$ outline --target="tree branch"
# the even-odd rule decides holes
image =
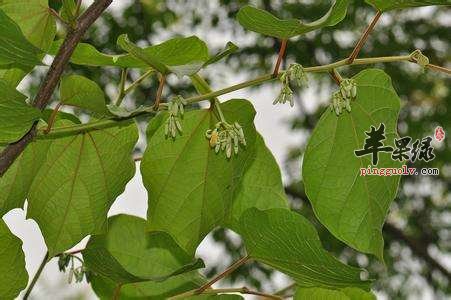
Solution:
[[[63,43],[53,61],[33,102],[33,106],[41,110],[45,108],[50,100],[53,93],[73,52],[87,30],[102,13],[112,2],[112,0],[97,0],[81,15],[74,29],[70,29]],[[36,129],[37,123],[35,123],[27,134],[18,141],[6,147],[0,155],[0,177],[5,173],[15,160],[24,150],[29,143],[33,140],[36,135]]]

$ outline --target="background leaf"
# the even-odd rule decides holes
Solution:
[[[400,100],[392,86],[390,77],[380,70],[376,69],[366,69],[354,77],[357,84],[357,98],[352,104],[352,113],[346,112],[337,117],[335,113],[329,110],[325,111],[313,132],[307,147],[303,162],[303,172],[302,176],[305,186],[306,193],[318,218],[334,236],[360,251],[373,254],[383,261],[383,244],[382,229],[388,209],[396,194],[400,176],[360,176],[360,168],[365,168],[371,165],[371,155],[356,157],[354,151],[362,148],[366,136],[364,131],[369,131],[371,125],[378,127],[380,123],[385,123],[386,137],[385,144],[393,146],[396,134],[397,120],[400,108]],[[391,160],[391,153],[379,153],[378,168],[394,168],[401,167],[401,162]]]
[[[207,129],[213,128],[218,121],[212,110],[198,110],[185,113],[182,125],[184,129],[183,135],[174,140],[165,138],[163,122],[165,116],[161,115],[153,119],[149,125],[148,134],[148,144],[141,165],[141,170],[144,184],[148,192],[149,202],[148,217],[151,230],[160,230],[168,232],[189,252],[193,253],[206,234],[222,222],[230,209],[234,193],[239,184],[239,180],[243,170],[245,156],[248,151],[252,152],[255,139],[255,129],[253,123],[255,112],[251,104],[245,100],[230,100],[221,105],[225,117],[238,122],[244,129],[247,142],[246,148],[241,148],[237,156],[233,156],[230,160],[226,159],[224,153],[217,154],[210,147],[205,135]]]
[[[11,143],[20,139],[30,129],[34,122],[40,118],[41,112],[37,109],[28,105],[25,101],[26,97],[10,86],[2,80],[0,80],[0,89],[3,93],[0,97],[0,143]]]
[[[369,289],[369,282],[360,280],[361,269],[345,265],[323,249],[316,230],[302,215],[285,209],[272,209],[261,211],[252,207],[242,214],[238,232],[242,237],[249,255],[254,259],[275,268],[293,278],[299,286],[304,287],[342,288],[351,286]]]
[[[191,75],[198,72],[209,58],[208,49],[205,43],[197,37],[193,36],[185,38],[174,38],[157,45],[142,49],[129,41],[127,35],[121,35],[118,39],[118,45],[137,59],[142,61],[147,65],[155,69],[163,74],[167,74],[171,72],[177,74],[178,76]]]
[[[303,23],[302,21],[295,19],[279,19],[267,11],[250,6],[245,6],[240,9],[237,15],[238,22],[246,29],[262,34],[282,39],[286,39],[328,26],[334,26],[345,18],[349,0],[335,0],[328,12],[322,18],[310,23]]]
[[[416,7],[436,5],[451,5],[451,0],[428,0],[424,1],[412,0],[364,0],[369,4],[370,4],[380,11],[387,11],[396,9],[400,9],[412,7]]]
[[[119,284],[134,282],[139,282],[151,280],[156,281],[163,281],[170,277],[194,270],[204,266],[201,260],[196,260],[186,253],[167,233],[161,232],[146,232],[146,220],[137,217],[126,215],[117,215],[108,219],[108,230],[106,234],[99,235],[95,235],[91,237],[86,248],[83,252],[83,256],[87,267],[96,274],[107,277]]]
[[[85,77],[77,75],[69,75],[62,78],[60,86],[60,102],[66,105],[76,106],[77,107],[101,114],[107,114],[108,112],[105,101],[104,93],[95,82]]]
[[[94,131],[53,140],[48,150],[47,159],[36,176],[31,188],[29,196],[28,217],[34,219],[38,224],[42,232],[48,248],[50,257],[69,249],[87,235],[96,233],[105,224],[107,212],[117,196],[123,192],[126,184],[135,173],[135,166],[131,155],[138,137],[136,125],[132,122],[121,123],[118,127]],[[58,123],[67,125],[67,121]]]
[[[20,291],[26,287],[28,280],[28,275],[25,268],[25,258],[22,249],[22,241],[11,233],[5,223],[0,218],[0,275],[0,299],[13,299],[18,295]]]

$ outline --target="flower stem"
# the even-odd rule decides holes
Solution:
[[[47,251],[36,273],[33,278],[24,295],[23,299],[26,300],[30,295],[33,289],[43,270],[47,262],[49,254],[49,252]]]
[[[166,76],[165,75],[161,75],[159,80],[159,84],[156,96],[154,107],[155,110],[159,110],[158,109],[161,99],[161,97],[166,80]]]
[[[63,104],[60,102],[59,102],[54,109],[51,114],[48,121],[48,125],[46,129],[42,132],[44,132],[44,134],[48,134],[51,130],[54,124],[57,114],[58,113],[60,109]]]

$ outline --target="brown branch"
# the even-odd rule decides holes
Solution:
[[[351,64],[357,57],[360,51],[367,40],[369,35],[372,31],[377,23],[382,13],[381,11],[377,11],[377,12],[370,24],[368,26],[362,34],[348,59],[348,63]]]
[[[228,275],[234,271],[239,267],[245,264],[250,258],[249,256],[245,256],[232,264],[224,271],[216,276],[211,280],[202,286],[200,288],[196,289],[194,294],[200,294],[210,287],[215,283]]]
[[[405,234],[402,230],[398,228],[394,225],[386,221],[383,228],[384,232],[390,235],[396,239],[402,241],[411,249],[415,256],[419,257],[423,260],[433,268],[439,271],[451,282],[451,272],[448,270],[428,253],[428,245],[421,242]],[[306,195],[292,186],[284,187],[287,195],[303,200],[306,198]],[[308,204],[308,201],[304,201],[304,202]]]
[[[440,66],[432,64],[428,64],[427,66],[426,64],[426,67],[436,71],[442,72],[446,74],[451,75],[451,70],[447,68]]]
[[[69,29],[68,33],[63,43],[53,61],[33,102],[33,106],[41,110],[45,108],[50,100],[53,93],[76,47],[88,29],[102,13],[112,2],[112,0],[97,0],[81,15],[74,29]],[[29,143],[33,140],[36,135],[36,127],[37,123],[35,123],[27,134],[26,134],[18,141],[7,146],[0,155],[0,177],[3,176],[16,159],[24,150]]]
[[[286,50],[288,40],[286,39],[282,39],[281,42],[281,47],[279,51],[278,57],[276,63],[273,73],[274,78],[275,77],[278,76],[278,75],[282,60],[283,60]]]
[[[337,85],[341,85],[340,84],[342,80],[342,77],[341,76],[336,69],[333,69],[329,71],[329,73],[332,78],[336,83]]]

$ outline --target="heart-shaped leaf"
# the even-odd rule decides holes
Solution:
[[[148,145],[141,164],[141,170],[144,184],[148,192],[149,204],[148,217],[151,230],[159,230],[169,232],[183,248],[192,254],[205,236],[214,228],[223,222],[230,209],[235,190],[239,185],[240,177],[243,173],[244,161],[248,153],[253,153],[253,149],[256,135],[253,123],[255,112],[251,104],[245,100],[230,100],[221,105],[225,117],[232,122],[236,121],[243,127],[247,143],[246,148],[241,148],[237,156],[233,156],[229,161],[222,152],[216,155],[205,136],[206,131],[214,127],[218,120],[212,110],[202,110],[190,111],[186,113],[182,122],[183,130],[183,135],[174,140],[165,138],[164,120],[168,116],[160,115],[153,119],[149,125],[148,132]]]
[[[448,0],[422,0],[424,1],[418,0],[364,0],[369,4],[373,6],[377,9],[381,11],[386,11],[405,8],[416,7],[436,5],[451,5],[451,2]]]
[[[108,112],[105,101],[104,91],[94,82],[85,77],[78,75],[69,75],[62,78],[60,86],[60,101],[62,104],[74,106],[92,111],[102,115],[107,114]]]
[[[322,300],[326,299],[343,300],[376,300],[375,294],[356,288],[347,288],[335,290],[320,288],[314,287],[316,288],[298,288],[294,297],[294,300],[302,300],[306,299],[313,300]]]
[[[0,89],[3,93],[0,97],[0,143],[11,143],[17,141],[26,133],[27,133],[35,121],[39,120],[41,116],[41,112],[37,109],[29,105],[25,101],[26,97],[10,86],[4,81],[0,79]]]
[[[361,269],[345,265],[323,249],[316,230],[304,217],[297,213],[284,209],[271,209],[262,211],[252,207],[241,215],[239,232],[243,239],[249,256],[258,261],[273,267],[293,278],[300,287],[309,287],[342,288],[352,286],[368,290],[370,282],[360,280]]]
[[[152,280],[153,281],[163,281],[171,277],[200,268],[204,266],[202,260],[194,259],[183,250],[167,233],[161,232],[146,232],[146,221],[140,218],[127,215],[120,215],[109,218],[108,223],[108,232],[105,234],[92,236],[86,248],[83,252],[83,256],[87,267],[97,275],[105,276],[118,284],[132,283]]]
[[[28,41],[23,34],[19,26],[1,9],[0,10],[0,62],[0,68],[9,68],[13,66],[16,66],[22,69],[27,69],[29,65],[32,67],[41,63],[40,59],[38,57],[41,51]]]
[[[28,280],[28,275],[25,266],[25,258],[22,249],[22,241],[11,233],[5,223],[0,218],[0,275],[0,299],[15,299],[18,295],[20,291],[26,287]]]
[[[371,126],[379,127],[380,123],[384,123],[387,130],[385,144],[393,146],[396,135],[397,120],[400,108],[400,100],[392,86],[390,77],[381,70],[373,69],[366,69],[354,77],[357,84],[357,98],[352,104],[352,111],[338,116],[330,110],[325,111],[313,132],[305,152],[302,170],[302,175],[307,195],[319,220],[324,224],[333,235],[359,251],[372,254],[383,260],[383,245],[382,228],[388,209],[396,194],[400,176],[360,176],[360,169],[371,165],[371,156],[356,157],[354,151],[362,148],[366,136],[365,132],[369,131]],[[401,162],[391,160],[391,153],[380,152],[378,168],[401,168]]]
[[[48,151],[46,160],[37,174],[30,190],[29,197],[28,216],[36,221],[40,227],[49,250],[49,258],[72,247],[87,235],[96,233],[105,224],[107,212],[116,197],[122,193],[127,182],[131,179],[135,172],[135,164],[132,159],[132,153],[138,137],[136,125],[132,122],[120,123],[118,127],[93,131],[71,136],[63,137],[52,141]],[[67,121],[61,121],[54,126],[70,126]]]
[[[232,209],[225,226],[235,229],[239,225],[239,220],[243,212],[252,207],[260,209],[281,208],[288,208],[287,200],[282,182],[280,170],[278,165],[269,149],[267,148],[263,139],[259,133],[255,143],[255,153],[251,155],[247,156],[245,163],[245,173],[241,180],[241,184],[233,201]]]
[[[309,23],[305,23],[296,19],[279,19],[267,11],[250,6],[245,6],[238,11],[237,19],[242,26],[247,29],[261,34],[282,39],[287,39],[296,36],[301,35],[314,30],[329,26],[333,26],[343,20],[346,15],[349,0],[335,0],[326,14],[316,21]]]

